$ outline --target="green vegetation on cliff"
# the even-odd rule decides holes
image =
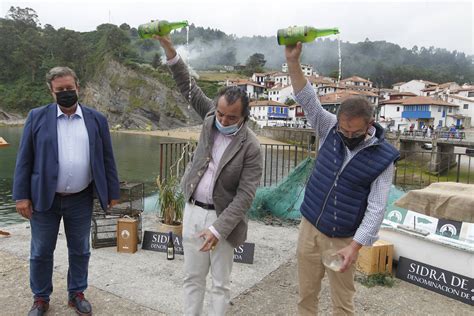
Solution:
[[[158,41],[138,38],[137,29],[124,23],[119,26],[108,24],[99,25],[94,32],[78,32],[62,28],[56,29],[48,24],[41,27],[37,13],[31,8],[11,7],[4,19],[0,17],[0,109],[25,114],[33,107],[51,102],[51,98],[44,79],[46,72],[54,66],[68,66],[75,70],[80,78],[82,88],[88,82],[100,82],[112,60],[140,74],[155,79],[174,91],[176,87],[167,69],[161,62],[161,50]],[[431,47],[414,47],[409,49],[383,41],[374,42],[367,39],[359,43],[341,42],[343,61],[343,77],[357,75],[368,78],[378,87],[388,87],[395,82],[422,79],[440,83],[454,81],[459,83],[474,82],[472,57],[459,52]],[[194,69],[205,70],[209,69],[216,70],[241,63],[241,73],[247,75],[253,72],[280,68],[285,59],[282,49],[276,45],[275,37],[258,36],[238,38],[218,30],[199,27],[191,24],[189,28],[189,49],[195,57],[189,61]],[[321,75],[337,75],[337,40],[323,39],[306,45],[307,53],[303,62],[313,64]],[[131,89],[131,107],[140,107],[144,100],[140,101],[141,95],[134,92],[144,82],[133,78],[128,84],[121,83],[121,89]],[[217,79],[205,77],[197,82],[209,97],[214,97],[219,87]],[[173,41],[178,45],[186,45],[186,28],[172,34]],[[118,84],[119,77],[106,78],[112,87]],[[179,110],[169,111],[172,116],[180,117]],[[234,72],[225,76],[237,77]]]

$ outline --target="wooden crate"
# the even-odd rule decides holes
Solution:
[[[358,259],[356,265],[357,270],[365,274],[366,275],[370,275],[380,273],[392,273],[393,249],[393,244],[383,240],[379,240],[372,245],[374,246],[365,246],[360,249]]]

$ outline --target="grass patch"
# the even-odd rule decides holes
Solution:
[[[428,185],[434,182],[449,182],[472,183],[474,180],[474,159],[471,163],[470,169],[465,167],[466,166],[460,168],[458,177],[458,169],[457,165],[447,170],[440,174],[437,174],[429,172],[429,162],[421,160],[409,160],[405,159],[397,162],[396,184],[405,184]],[[463,159],[468,159],[468,157],[463,157]]]
[[[391,274],[387,273],[377,273],[379,274],[375,274],[368,276],[362,275],[364,276],[356,276],[356,281],[357,281],[363,285],[370,288],[376,286],[378,286],[393,287],[395,280]]]
[[[224,81],[228,79],[238,79],[236,78],[243,79],[248,79],[248,77],[244,75],[234,72],[229,72],[209,71],[201,71],[197,72],[199,76],[199,80],[206,81]]]
[[[222,86],[219,85],[218,82],[214,81],[209,81],[197,80],[197,84],[201,89],[204,93],[205,95],[212,99],[216,96],[218,91]]]

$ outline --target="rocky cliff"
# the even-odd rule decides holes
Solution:
[[[202,120],[193,109],[189,107],[184,97],[174,88],[172,83],[160,80],[156,76],[148,75],[148,73],[154,73],[152,69],[135,70],[114,61],[110,61],[104,65],[102,70],[98,71],[96,76],[83,87],[80,96],[81,102],[98,110],[106,115],[111,127],[127,129],[166,129],[201,124]]]

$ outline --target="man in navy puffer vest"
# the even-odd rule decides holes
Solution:
[[[353,297],[355,293],[354,281],[355,263],[360,247],[372,245],[377,239],[378,232],[383,219],[387,200],[394,172],[394,163],[399,157],[399,153],[394,147],[384,140],[384,130],[373,119],[374,112],[373,107],[365,97],[352,97],[344,99],[340,106],[337,116],[324,110],[319,101],[313,88],[303,75],[299,60],[303,46],[299,43],[294,46],[286,46],[285,53],[292,84],[297,101],[303,108],[309,122],[319,137],[320,145],[318,156],[306,189],[301,211],[303,216],[300,226],[297,250],[299,289],[298,314],[303,315],[316,315],[318,310],[318,298],[321,287],[321,281],[327,271],[331,288],[333,313],[337,315],[354,315]],[[337,272],[325,268],[322,262],[323,253],[327,252],[339,254],[343,264]]]

